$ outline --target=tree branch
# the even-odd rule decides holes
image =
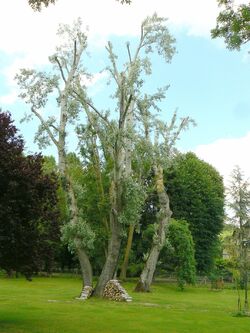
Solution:
[[[131,93],[128,100],[128,102],[124,111],[122,115],[121,122],[120,120],[119,125],[121,125],[124,121],[126,117],[128,110],[131,104],[133,97]]]
[[[55,138],[49,127],[46,123],[42,117],[36,110],[33,105],[31,108],[32,113],[34,113],[46,130],[49,136],[52,141],[56,146],[57,148],[58,146],[58,142]]]
[[[73,92],[79,99],[79,100],[84,107],[84,103],[90,107],[110,128],[111,126],[107,118],[102,115],[101,112],[98,111],[97,108],[94,107],[90,102],[85,99],[75,90],[73,90]]]
[[[126,45],[128,53],[130,64],[132,63],[132,59],[130,49],[130,45],[128,41],[126,44]]]
[[[115,60],[114,61],[115,56],[112,49],[112,45],[110,41],[108,43],[108,48],[107,46],[105,47],[108,52],[110,56],[110,58],[113,68],[113,75],[115,79],[118,84],[119,87],[120,83],[119,85],[120,81],[120,77],[119,72],[116,65]]]
[[[58,57],[56,56],[55,55],[55,60],[57,63],[61,74],[62,78],[65,83],[65,85],[67,81],[64,74],[63,69],[60,62],[59,61]]]
[[[74,68],[76,64],[77,50],[77,44],[75,39],[74,42],[74,53],[73,62],[73,66]]]
[[[109,122],[106,117],[103,116],[90,102],[86,101],[85,102],[86,104],[93,109],[96,114],[109,126],[111,126]]]
[[[55,131],[59,132],[59,129],[55,126],[52,124],[50,124],[50,128],[51,126]]]

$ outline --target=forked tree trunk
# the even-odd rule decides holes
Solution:
[[[122,208],[122,188],[123,170],[125,158],[124,150],[122,145],[117,142],[115,152],[115,162],[113,179],[111,183],[110,190],[110,201],[111,205],[110,214],[110,236],[108,244],[108,251],[106,260],[94,292],[95,296],[102,296],[105,287],[108,281],[113,278],[117,267],[120,251],[121,244],[122,226],[119,220],[119,216],[121,212]]]
[[[158,226],[156,235],[154,237],[153,244],[143,270],[141,274],[140,278],[135,288],[135,291],[142,292],[149,292],[150,290],[159,255],[164,245],[166,236],[166,229],[169,223],[172,213],[169,206],[169,198],[164,187],[163,170],[161,166],[154,166],[156,191],[158,196],[159,205],[158,220]]]
[[[121,196],[120,198],[121,193],[120,182],[121,176],[120,171],[120,167],[118,167],[118,171],[115,175],[115,181],[111,182],[110,195],[111,202],[110,221],[110,230],[111,232],[108,244],[108,251],[106,260],[100,276],[95,289],[94,294],[97,296],[102,296],[104,289],[106,285],[109,280],[113,279],[116,269],[118,261],[120,251],[121,241],[121,233],[122,229],[121,224],[118,220],[119,213],[121,208]]]
[[[121,268],[120,277],[121,280],[125,280],[126,279],[127,271],[129,260],[130,253],[132,245],[134,231],[135,227],[134,225],[130,225],[129,227],[128,238],[126,247],[125,252],[123,263]]]
[[[103,268],[97,284],[94,293],[97,296],[102,296],[103,294],[104,289],[108,281],[114,278],[119,256],[121,243],[121,226],[117,219],[117,217],[114,217],[111,222],[111,235],[109,241],[108,248],[108,252],[104,267]]]

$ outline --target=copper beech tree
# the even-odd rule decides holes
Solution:
[[[0,267],[6,270],[10,275],[12,271],[23,273],[29,281],[33,273],[43,269],[50,271],[53,264],[53,258],[55,254],[55,248],[59,241],[59,211],[57,203],[57,177],[53,174],[43,174],[43,159],[41,155],[34,155],[24,156],[24,141],[19,135],[9,113],[0,111],[0,185],[1,189],[0,198]]]

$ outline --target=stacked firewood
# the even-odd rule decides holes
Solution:
[[[130,297],[126,291],[120,284],[118,280],[110,280],[106,285],[104,290],[103,297],[107,298],[111,300],[118,301],[123,301],[128,302],[132,301],[132,297]]]

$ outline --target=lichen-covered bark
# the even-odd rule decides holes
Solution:
[[[121,224],[118,220],[118,215],[120,211],[121,206],[120,199],[120,194],[119,183],[113,182],[111,185],[110,193],[111,199],[110,224],[110,230],[111,232],[108,244],[108,248],[107,257],[103,268],[95,289],[94,294],[97,296],[103,296],[103,292],[106,285],[109,280],[113,279],[116,269],[120,251],[121,241],[121,234],[122,228]]]
[[[83,280],[83,290],[86,286],[88,287],[92,287],[93,285],[93,277],[92,268],[87,252],[83,248],[79,246],[77,249],[77,254],[81,269],[82,276]],[[73,223],[76,224],[78,223],[79,214],[79,210],[77,204],[76,199],[71,181],[69,175],[66,175],[67,183],[67,188],[68,186],[67,192],[69,196],[69,200],[70,218]]]
[[[153,244],[141,275],[139,280],[135,288],[135,291],[142,292],[149,292],[152,282],[158,259],[160,252],[164,245],[166,236],[166,230],[170,220],[172,213],[170,209],[169,202],[169,198],[165,189],[163,175],[163,170],[161,166],[154,166],[155,178],[155,186],[158,198],[159,204],[158,220],[157,231],[155,235],[154,234]]]
[[[130,225],[129,228],[128,234],[128,238],[126,246],[124,258],[123,263],[121,268],[120,277],[121,280],[125,280],[126,278],[127,271],[129,260],[130,253],[132,245],[134,231],[135,227],[134,225]]]

